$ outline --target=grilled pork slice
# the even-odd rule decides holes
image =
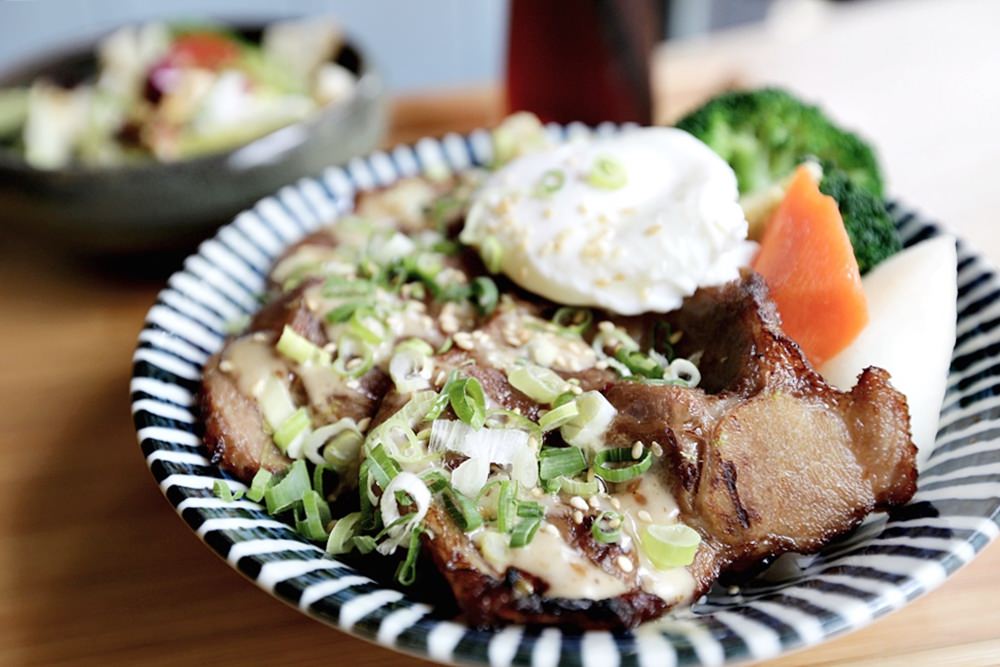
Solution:
[[[308,282],[272,301],[259,311],[250,324],[248,332],[227,342],[223,349],[209,360],[203,372],[201,403],[205,424],[204,440],[214,462],[241,480],[249,481],[261,467],[274,472],[282,472],[291,462],[274,444],[252,391],[252,384],[263,374],[272,373],[287,383],[298,404],[308,404],[312,412],[325,424],[347,416],[359,421],[374,415],[390,382],[382,369],[372,369],[355,383],[342,382],[327,372],[314,378],[295,376],[286,362],[275,353],[274,346],[286,325],[320,347],[328,343],[322,323],[305,302],[305,293],[316,281]]]
[[[485,559],[473,539],[461,532],[439,507],[428,514],[425,547],[451,587],[459,605],[470,622],[486,626],[510,623],[559,624],[588,629],[629,627],[662,614],[676,604],[698,598],[720,575],[750,571],[784,552],[816,552],[832,539],[853,529],[869,513],[906,503],[915,491],[916,467],[905,399],[889,385],[887,372],[869,368],[849,394],[827,386],[805,361],[796,344],[783,334],[760,277],[746,275],[741,282],[699,292],[674,319],[685,323],[685,345],[700,349],[711,393],[698,389],[624,382],[611,385],[604,393],[619,412],[606,437],[610,446],[632,446],[637,440],[664,451],[647,475],[656,475],[672,491],[684,522],[702,534],[702,543],[688,571],[695,583],[687,598],[666,600],[648,591],[636,553],[596,542],[590,533],[593,511],[577,524],[570,511],[546,517],[557,529],[565,551],[546,549],[585,591],[602,572],[612,579],[598,587],[607,595],[565,597],[564,574],[539,561],[498,567]],[[487,393],[501,406],[524,409],[522,397],[489,364],[488,355],[478,352],[452,362],[482,380]],[[611,489],[624,503],[654,509],[643,482]]]

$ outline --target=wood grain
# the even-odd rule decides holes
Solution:
[[[355,667],[428,663],[403,657],[321,625],[255,588],[203,546],[161,496],[137,448],[127,404],[132,351],[144,316],[165,276],[144,266],[151,279],[123,278],[120,267],[72,262],[0,232],[0,388],[6,420],[0,435],[0,506],[0,664],[7,665],[270,665],[350,664]],[[1000,663],[1000,547],[994,546],[935,592],[866,629],[776,661],[773,665],[992,665]],[[498,117],[499,95],[487,89],[436,98],[413,98],[396,103],[392,141],[486,125]]]

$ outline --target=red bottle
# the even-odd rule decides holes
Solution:
[[[664,20],[662,3],[655,0],[574,0],[568,3],[549,0],[511,0],[506,82],[508,112],[524,110],[534,112],[544,121],[566,122],[577,121],[592,125],[605,121],[650,124],[652,117],[649,71],[650,53],[663,32]]]

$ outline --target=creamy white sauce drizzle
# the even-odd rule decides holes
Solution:
[[[575,599],[604,599],[624,594],[628,589],[626,582],[606,572],[584,555],[566,543],[562,538],[540,529],[532,542],[524,547],[509,550],[509,565],[544,579],[550,585],[545,596]]]
[[[250,335],[232,341],[225,350],[220,368],[231,373],[235,378],[240,392],[247,397],[257,397],[267,377],[272,376],[287,378],[288,368],[284,361],[276,354],[272,343],[266,338]]]

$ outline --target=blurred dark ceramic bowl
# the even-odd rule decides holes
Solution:
[[[305,120],[277,130],[232,150],[167,164],[151,160],[137,164],[103,168],[75,166],[53,170],[33,169],[15,151],[0,148],[0,224],[7,228],[36,236],[41,240],[81,254],[120,254],[184,248],[207,235],[210,231],[258,199],[302,177],[319,173],[323,168],[371,151],[382,137],[388,120],[384,84],[367,55],[349,39],[336,60],[359,77],[355,93],[349,100],[320,109]],[[64,85],[72,85],[90,76],[96,68],[95,51],[97,39],[71,49],[43,57],[0,75],[0,86],[23,85],[41,76]],[[258,40],[265,22],[254,25],[240,22],[235,30],[250,40]]]

